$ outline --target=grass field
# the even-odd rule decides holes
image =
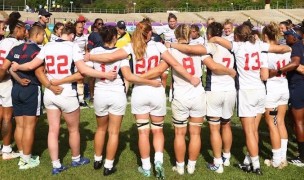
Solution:
[[[41,162],[40,166],[34,169],[24,170],[19,170],[17,165],[18,159],[6,161],[0,160],[0,179],[92,179],[98,179],[102,178],[113,179],[145,179],[137,171],[137,167],[141,164],[138,150],[137,141],[138,136],[137,131],[132,114],[130,112],[130,107],[128,104],[127,112],[122,123],[119,148],[115,162],[118,172],[105,178],[102,174],[103,170],[93,170],[93,157],[94,153],[93,146],[93,141],[96,124],[95,117],[93,109],[83,109],[81,112],[81,121],[80,125],[81,137],[81,151],[84,156],[91,159],[91,164],[82,167],[72,168],[56,176],[51,175],[51,163],[48,152],[47,145],[48,126],[45,114],[41,117],[37,126],[33,154],[40,156]],[[202,129],[202,147],[201,154],[197,163],[197,168],[194,175],[190,175],[186,174],[182,176],[176,174],[171,170],[175,162],[173,147],[174,132],[171,123],[171,111],[169,107],[164,126],[165,140],[164,165],[167,179],[304,179],[304,172],[303,168],[290,165],[283,170],[279,170],[267,167],[263,165],[264,159],[271,157],[271,149],[269,143],[269,135],[263,119],[260,128],[260,159],[264,176],[257,176],[254,174],[246,174],[237,168],[236,164],[244,159],[244,147],[245,141],[241,126],[237,118],[234,118],[232,122],[233,132],[233,141],[231,166],[226,168],[224,174],[217,174],[210,171],[206,168],[207,162],[212,162],[212,153],[209,138],[209,133],[208,124],[205,122]],[[60,158],[65,165],[69,165],[71,161],[71,156],[68,144],[68,131],[63,120],[60,136]],[[294,155],[296,148],[295,143],[289,143],[288,153],[289,157]],[[153,152],[151,152],[151,160],[153,163]],[[154,179],[154,176],[148,179]]]

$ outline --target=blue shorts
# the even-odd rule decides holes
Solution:
[[[34,85],[25,86],[25,87],[18,84],[15,84],[12,89],[12,96],[13,112],[14,116],[39,116],[41,112],[41,91],[40,86]]]
[[[302,83],[289,84],[290,99],[289,100],[290,105],[292,108],[299,109],[304,108],[304,82]]]

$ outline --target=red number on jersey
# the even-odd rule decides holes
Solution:
[[[55,70],[54,67],[55,61],[54,56],[46,56],[46,61],[51,61],[46,63],[47,71],[48,74],[55,74]]]
[[[5,58],[4,56],[3,58],[4,54],[6,54],[6,51],[4,50],[0,50],[0,68],[4,63]]]
[[[158,60],[158,56],[151,56],[148,60],[147,70],[146,67],[146,63],[145,59],[138,60],[136,61],[135,70],[136,74],[143,74],[153,68],[157,66],[159,61]]]
[[[249,54],[247,54],[249,53],[245,54],[246,61],[245,59],[245,65],[244,70],[246,71],[250,70],[249,64],[249,60],[250,61],[254,60],[256,63],[255,65],[251,66],[251,69],[254,70],[259,70],[261,65],[259,57],[259,53],[258,52],[252,53],[250,57],[249,58]]]
[[[64,61],[57,64],[57,75],[58,74],[68,74],[68,72],[69,72],[67,68],[68,62],[68,57],[65,55],[59,55],[57,58],[58,61],[62,60]],[[55,64],[55,57],[50,55],[48,56],[46,56],[46,60],[51,62],[46,63],[46,67],[47,67],[48,74],[56,74],[55,68],[56,68],[55,66],[54,68]]]
[[[226,67],[229,68],[230,67],[231,59],[229,58],[223,58],[223,62],[227,62]]]
[[[103,62],[101,65],[100,63],[101,71],[102,72],[106,72],[106,66]],[[116,71],[117,71],[117,65],[116,67],[115,65],[113,70]],[[99,80],[104,81],[106,80],[106,78],[102,78]]]
[[[286,63],[285,59],[282,61],[277,61],[277,68],[278,70],[286,65]],[[286,75],[286,73],[282,73],[281,75],[277,75],[276,77],[285,77]]]
[[[188,58],[183,58],[182,63],[183,61],[183,67],[187,70],[189,74],[194,75],[195,73],[194,65],[193,60],[191,57],[186,57]]]
[[[68,74],[68,70],[69,69],[65,68],[68,64],[68,57],[65,55],[61,55],[57,57],[58,62],[59,60],[63,60],[63,62],[58,63],[57,67],[58,69],[58,74]]]

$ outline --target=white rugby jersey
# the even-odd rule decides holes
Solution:
[[[204,45],[205,43],[205,39],[204,38],[200,36],[199,38],[195,39],[190,39],[190,43],[188,44],[193,45]]]
[[[17,39],[13,38],[6,38],[0,41],[0,65],[1,67],[4,63],[4,59],[5,60],[8,54],[12,48],[23,43],[22,41],[18,41]],[[7,76],[9,77],[0,82],[0,86],[3,87],[9,87],[7,86],[12,85],[11,83],[10,76]]]
[[[161,54],[168,50],[167,49],[162,43],[150,40],[147,44],[146,51],[146,52],[144,56],[141,60],[136,60],[135,56],[131,43],[127,45],[124,47],[123,48],[128,54],[132,54],[133,60],[133,74],[139,75],[143,74],[159,65],[161,58]],[[159,79],[160,81],[160,78],[156,78]]]
[[[228,36],[223,33],[222,35],[222,39],[223,38],[229,41],[234,41],[234,33],[232,33],[229,35]]]
[[[44,59],[45,64],[45,68],[47,72],[47,76],[49,80],[56,79],[62,79],[73,74],[75,69],[75,65],[74,62],[76,62],[80,60],[83,60],[83,55],[80,49],[77,44],[73,43],[74,42],[59,40],[61,41],[51,42],[47,43],[41,50],[39,54],[36,57],[43,60]],[[76,90],[72,87],[72,83],[69,83],[60,85],[64,88],[61,94],[61,95],[66,96],[76,96]],[[45,89],[49,91],[51,90]]]
[[[79,47],[84,55],[85,53],[85,48],[88,42],[88,35],[84,35],[84,34],[81,36],[75,36],[74,43],[76,43]]]
[[[205,90],[208,91],[230,91],[235,90],[235,84],[234,80],[231,76],[227,75],[217,75],[214,73],[209,69],[207,69],[206,86]],[[230,69],[233,69],[234,63],[235,63],[233,54],[230,51],[223,47],[215,43],[216,47],[216,51],[213,52],[213,60],[217,63],[221,64],[226,67]]]
[[[163,26],[162,27],[162,28],[157,29],[157,32],[156,33],[160,35],[163,34],[164,36],[164,41],[167,42],[177,42],[177,40],[174,33],[175,29],[171,29],[168,24]]]
[[[58,35],[52,34],[51,33],[50,42],[54,42],[59,39],[61,38],[57,36]]]
[[[124,83],[122,77],[118,74],[116,79],[112,81],[108,80],[104,78],[96,78],[95,84],[95,88],[100,88],[109,90],[114,91],[124,92]],[[119,71],[121,67],[128,66],[129,66],[129,60],[125,59],[123,60],[122,60],[110,63],[105,63],[93,62],[93,67],[98,71],[105,72],[109,72],[113,70]],[[96,54],[111,53],[117,50],[119,48],[108,48],[98,47],[91,50],[90,54]]]
[[[262,51],[262,57],[263,59],[267,59],[268,63],[268,68],[277,70],[287,65],[291,60],[291,53],[278,54],[272,53],[263,53]],[[278,75],[276,76],[268,79],[266,85],[267,91],[279,91],[288,89],[288,84],[286,76],[286,73],[282,73],[284,74]]]
[[[237,71],[239,75],[239,81],[240,89],[265,89],[265,87],[260,77],[260,68],[263,67],[268,67],[267,62],[267,60],[263,59],[261,59],[261,53],[262,51],[266,51],[266,53],[269,49],[270,45],[261,41],[257,41],[253,44],[247,41],[248,42],[232,42],[232,50],[235,54],[237,69]]]
[[[173,98],[178,99],[183,99],[187,98],[190,99],[199,96],[204,90],[204,89],[202,85],[202,81],[197,87],[195,87],[187,80],[177,72],[173,69],[172,71],[173,79]],[[188,73],[196,77],[202,77],[202,62],[207,56],[202,57],[202,56],[187,55],[175,49],[170,49],[171,54],[172,54],[179,63],[186,69]]]

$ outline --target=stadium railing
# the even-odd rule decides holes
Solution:
[[[257,10],[264,9],[264,6],[251,6],[243,7],[235,5],[234,6],[224,7],[211,7],[189,8],[157,8],[141,9],[137,9],[136,7],[135,13],[146,13],[165,12],[169,11],[186,12],[192,12],[213,11],[215,12],[220,11],[232,11],[253,10]],[[133,8],[123,9],[109,9],[87,8],[75,8],[71,9],[67,7],[63,7],[65,8],[51,8],[50,11],[52,12],[56,11],[59,12],[63,12],[84,13],[100,13],[119,14],[134,13],[134,9]],[[11,11],[25,11],[24,6],[1,6],[0,4],[0,10]],[[275,4],[271,5],[272,10],[273,9],[293,9],[304,8],[304,4],[302,5],[292,5],[287,7],[285,6],[277,6]],[[31,12],[35,12],[33,9]]]

